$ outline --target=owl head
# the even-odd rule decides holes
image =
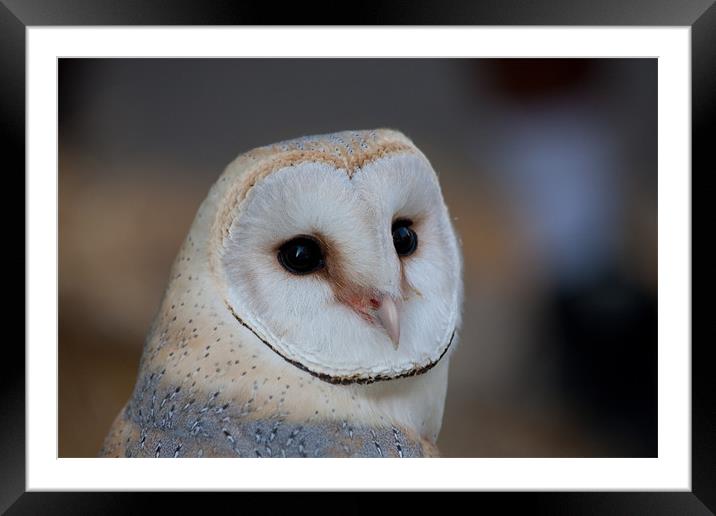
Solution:
[[[196,223],[208,225],[208,269],[225,308],[237,323],[251,331],[263,345],[295,367],[332,384],[370,383],[422,374],[437,364],[451,350],[459,323],[462,291],[460,250],[435,173],[426,157],[400,132],[389,130],[353,131],[301,138],[251,150],[230,164],[209,195]]]

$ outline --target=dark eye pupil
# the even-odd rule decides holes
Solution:
[[[314,239],[307,237],[297,237],[287,242],[281,246],[278,255],[278,259],[282,266],[290,272],[297,274],[306,274],[317,270],[323,267],[324,263],[323,256],[320,246]]]
[[[410,221],[398,221],[393,225],[392,232],[394,245],[398,255],[403,256],[407,256],[412,254],[416,250],[418,242],[417,234],[409,227],[411,223]]]

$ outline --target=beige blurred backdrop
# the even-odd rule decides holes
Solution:
[[[648,456],[656,453],[656,60],[365,60],[199,59],[195,60],[61,59],[59,89],[59,454],[63,457],[95,457],[111,422],[131,394],[145,337],[166,285],[170,266],[200,204],[214,180],[235,156],[253,147],[307,134],[380,127],[401,129],[424,151],[438,172],[446,201],[462,242],[465,265],[464,324],[452,364],[443,428],[438,444],[445,457]]]

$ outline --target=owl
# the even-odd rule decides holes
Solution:
[[[304,137],[250,150],[230,163],[203,201],[171,270],[169,283],[147,338],[132,395],[115,420],[99,454],[105,457],[421,457],[438,455],[436,441],[442,423],[450,356],[456,345],[462,302],[462,262],[459,246],[436,175],[428,160],[405,135],[394,130],[380,129]]]

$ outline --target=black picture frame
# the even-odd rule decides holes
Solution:
[[[700,169],[703,176],[716,169],[708,127],[716,112],[716,7],[713,0],[683,0],[678,2],[661,0],[544,1],[494,0],[479,2],[460,1],[362,2],[359,13],[352,9],[351,18],[340,17],[334,3],[330,9],[313,3],[310,12],[299,5],[278,7],[265,2],[246,2],[181,0],[171,3],[159,0],[0,0],[0,140],[5,144],[4,161],[5,178],[24,178],[25,164],[25,32],[27,27],[49,25],[236,25],[259,24],[284,25],[302,24],[359,25],[587,25],[690,26],[692,51],[692,170]],[[707,350],[711,344],[704,340],[692,340],[692,492],[623,492],[484,494],[480,497],[505,509],[525,504],[536,513],[563,514],[587,513],[592,514],[713,514],[716,510],[716,391]],[[5,338],[3,351],[4,365],[0,380],[0,510],[13,514],[77,513],[90,514],[134,513],[147,495],[123,493],[25,493],[25,350],[12,339]],[[360,512],[377,510],[368,503],[355,501],[347,505]],[[16,211],[6,207],[6,221]],[[226,509],[225,502],[219,501],[218,508]],[[242,505],[251,498],[243,494]],[[9,264],[21,261],[16,255]],[[284,498],[272,498],[272,505]],[[6,197],[19,198],[18,192]],[[23,246],[22,262],[27,259]]]

